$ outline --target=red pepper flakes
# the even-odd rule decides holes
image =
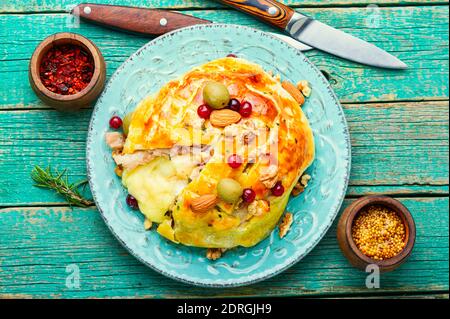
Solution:
[[[94,64],[92,56],[86,52],[83,48],[77,45],[68,44],[54,47],[45,54],[40,65],[40,74],[41,80],[45,87],[52,92],[63,95],[70,95],[75,94],[83,90],[88,85],[92,78],[94,70]]]

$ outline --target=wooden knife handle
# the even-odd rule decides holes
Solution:
[[[239,10],[250,14],[261,19],[266,22],[278,28],[285,29],[293,14],[294,14],[294,10],[283,4],[277,1],[273,0],[218,0],[221,2],[228,5],[234,7]]]
[[[197,18],[187,15],[170,11],[142,8],[121,6],[103,5],[85,3],[77,6],[72,10],[72,14],[94,23],[104,26],[130,32],[154,36],[158,36],[171,31],[184,27],[199,24],[212,23],[210,21]]]

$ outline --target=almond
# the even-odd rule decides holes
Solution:
[[[216,205],[217,201],[217,196],[212,194],[207,194],[196,198],[191,201],[191,207],[192,211],[199,213],[205,212],[212,208]]]
[[[299,105],[303,105],[305,100],[304,96],[300,91],[295,85],[288,81],[283,81],[282,83],[282,87],[294,98]]]
[[[211,113],[210,120],[210,121],[213,126],[220,127],[225,127],[232,124],[239,122],[241,118],[241,115],[237,112],[233,111],[229,109],[222,109],[220,110],[215,110]]]

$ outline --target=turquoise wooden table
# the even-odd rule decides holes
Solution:
[[[411,296],[448,298],[449,286],[449,149],[448,145],[449,93],[448,33],[449,11],[447,0],[378,0],[376,6],[372,0],[284,0],[289,4],[325,22],[370,41],[396,55],[411,67],[405,71],[388,71],[362,66],[315,51],[305,53],[325,73],[343,104],[350,130],[353,156],[351,178],[344,207],[360,196],[371,194],[387,194],[401,200],[411,211],[417,224],[417,243],[409,261],[396,271],[381,276],[380,289],[367,289],[365,283],[367,274],[351,267],[341,254],[335,236],[335,225],[308,256],[289,270],[269,280],[246,287],[214,290],[189,286],[166,278],[147,268],[127,253],[108,230],[95,207],[85,209],[71,208],[58,196],[49,191],[33,187],[30,172],[35,164],[70,169],[70,178],[76,181],[86,177],[85,143],[91,108],[74,114],[62,114],[41,103],[30,88],[27,76],[29,58],[37,44],[45,37],[55,32],[70,31],[82,34],[93,40],[104,53],[109,77],[126,58],[150,39],[125,34],[84,23],[79,24],[67,13],[77,0],[2,0],[0,8],[0,298],[17,297],[23,298],[102,297],[177,298],[239,296],[388,297]],[[218,22],[234,23],[269,30],[268,26],[240,13],[224,7],[213,1],[187,0],[116,0],[109,3],[173,9]],[[77,269],[81,285],[71,285],[69,279]]]

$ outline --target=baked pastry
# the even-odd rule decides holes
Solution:
[[[301,108],[303,95],[296,87],[266,72],[258,65],[239,58],[228,57],[212,61],[197,67],[163,86],[160,91],[144,99],[126,121],[126,137],[119,132],[107,133],[107,142],[114,150],[112,155],[119,168],[123,184],[138,202],[140,211],[145,215],[147,220],[157,224],[158,233],[176,243],[199,247],[227,249],[238,246],[253,246],[265,238],[276,226],[285,209],[291,192],[302,174],[314,159],[314,142],[312,130]]]

